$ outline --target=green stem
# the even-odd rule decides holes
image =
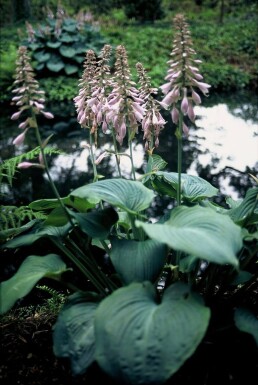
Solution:
[[[95,158],[93,150],[93,136],[90,132],[89,134],[90,140],[90,153],[93,169],[94,177],[93,182],[96,182],[98,179],[97,168],[95,162]]]
[[[132,144],[132,140],[129,141],[130,156],[131,164],[131,168],[133,179],[134,180],[136,180],[135,171],[133,160],[133,153]]]
[[[51,177],[48,166],[47,160],[45,155],[44,148],[39,130],[37,122],[36,116],[33,110],[31,108],[32,117],[35,129],[36,136],[40,149],[45,169],[51,187],[53,192],[64,212],[68,220],[72,227],[74,227],[74,224],[63,202],[62,201],[58,191]]]
[[[179,117],[179,122],[177,136],[178,149],[177,154],[177,164],[178,178],[177,197],[177,205],[180,206],[181,204],[181,183],[182,163],[182,135],[183,129],[182,131],[183,123],[183,115],[181,111],[180,110]]]
[[[117,143],[115,135],[115,131],[113,127],[111,129],[113,141],[113,143],[115,151],[115,155],[117,167],[120,179],[121,178],[122,178],[121,170],[120,167],[120,163],[118,153]]]

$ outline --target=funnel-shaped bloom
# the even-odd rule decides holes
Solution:
[[[19,146],[23,141],[26,133],[29,128],[33,126],[35,127],[32,117],[35,115],[40,114],[44,115],[46,118],[51,119],[54,117],[51,113],[44,110],[45,106],[44,91],[39,90],[39,85],[35,78],[35,75],[30,63],[30,57],[28,56],[27,47],[21,46],[18,51],[18,57],[16,63],[16,71],[14,84],[15,88],[11,91],[16,95],[12,99],[12,103],[18,107],[18,111],[12,114],[11,119],[14,120],[18,120],[22,115],[26,115],[25,120],[19,124],[19,129],[25,129],[24,133],[19,135],[12,143]]]
[[[195,119],[194,109],[193,111],[194,104],[201,104],[201,99],[199,93],[196,91],[200,91],[207,96],[210,86],[209,84],[202,82],[203,76],[201,75],[197,66],[201,61],[195,58],[196,52],[192,47],[193,45],[188,25],[185,20],[184,16],[179,14],[175,16],[174,20],[175,32],[173,44],[173,48],[171,54],[171,60],[167,61],[170,67],[165,78],[167,82],[160,87],[165,96],[160,104],[167,109],[171,110],[172,119],[174,123],[177,123],[179,118],[178,113],[179,109],[183,115],[187,115],[193,123]],[[184,128],[184,133],[188,132],[188,129]]]
[[[137,63],[136,68],[138,73],[140,86],[140,98],[144,100],[144,104],[142,108],[144,107],[145,111],[145,115],[142,121],[142,128],[144,132],[145,145],[145,149],[151,151],[153,150],[153,146],[158,147],[159,141],[159,135],[161,130],[163,129],[166,122],[163,118],[160,113],[160,105],[155,98],[157,90],[151,86],[150,78],[147,74],[146,71],[141,63]]]

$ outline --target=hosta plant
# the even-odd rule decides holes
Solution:
[[[28,36],[26,40],[24,40],[22,44],[28,47],[32,54],[32,57],[36,64],[35,67],[40,76],[55,76],[58,74],[72,75],[77,74],[80,70],[81,64],[84,60],[85,49],[93,49],[98,53],[104,43],[104,39],[100,32],[98,27],[92,24],[91,20],[88,20],[87,14],[80,13],[74,18],[68,16],[62,7],[59,5],[55,16],[49,8],[47,11],[46,24],[42,24],[35,28],[27,22],[26,24],[27,28]]]
[[[258,340],[257,300],[255,296],[255,283],[257,279],[256,243],[257,239],[257,187],[250,189],[243,200],[228,199],[224,207],[215,204],[217,189],[200,177],[181,173],[182,149],[182,137],[188,135],[189,120],[194,121],[194,105],[201,103],[200,91],[206,95],[210,86],[202,80],[187,24],[182,14],[175,17],[175,36],[166,82],[160,89],[165,95],[162,101],[157,101],[157,90],[151,86],[151,81],[141,63],[136,64],[140,82],[136,85],[132,80],[125,47],[119,45],[116,50],[115,73],[111,75],[109,65],[111,46],[104,46],[99,59],[91,49],[87,51],[83,74],[79,84],[80,90],[75,102],[79,122],[84,129],[89,130],[89,146],[94,174],[93,182],[78,188],[65,197],[60,197],[49,174],[45,149],[50,138],[42,142],[36,114],[41,113],[50,116],[44,109],[44,102],[36,101],[35,89],[20,83],[28,81],[19,74],[18,98],[12,98],[20,110],[13,115],[13,120],[26,113],[26,121],[19,123],[23,132],[13,141],[17,146],[24,141],[27,130],[35,130],[40,149],[39,163],[35,165],[46,170],[55,198],[32,201],[28,208],[45,216],[32,220],[18,229],[2,231],[5,242],[1,248],[5,250],[26,248],[28,253],[33,246],[34,252],[26,257],[14,275],[1,283],[1,313],[6,312],[28,293],[43,277],[57,281],[69,288],[71,295],[59,314],[53,333],[54,351],[57,356],[70,358],[73,374],[84,374],[94,361],[110,376],[121,384],[162,384],[178,371],[202,344],[213,344],[217,333],[234,328],[249,335],[254,345]],[[176,134],[178,142],[178,171],[166,170],[166,162],[154,152],[159,143],[159,135],[166,125],[161,108],[170,109],[172,118],[177,127]],[[140,127],[143,131],[147,158],[145,175],[138,175],[134,167],[133,144]],[[117,178],[104,178],[98,174],[97,166],[105,156],[114,156],[117,167]],[[172,209],[162,217],[154,218],[149,215],[157,196],[170,196]],[[98,143],[99,130],[112,137],[113,145],[96,159],[95,148]],[[120,162],[122,156],[130,157],[132,178],[126,179],[122,174]],[[28,57],[22,48],[19,63],[28,68]],[[19,169],[36,166],[28,161],[18,164]],[[130,151],[122,151],[125,140]]]

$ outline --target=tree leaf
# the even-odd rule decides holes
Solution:
[[[9,279],[5,281],[0,284],[1,296],[0,294],[1,302],[1,306],[0,313],[2,314],[8,311],[15,303],[19,299],[27,295],[40,279],[44,277],[55,277],[59,276],[66,270],[66,266],[59,256],[55,254],[49,254],[45,256],[37,256],[33,255],[26,258],[19,268],[15,275]]]
[[[182,198],[186,200],[191,202],[195,202],[206,198],[214,196],[217,194],[218,190],[205,180],[197,176],[192,176],[187,174],[181,173],[181,180]],[[154,188],[156,187],[158,192],[163,192],[162,186],[165,190],[164,192],[172,197],[176,197],[176,193],[178,184],[178,173],[158,171],[155,175],[153,182]]]
[[[82,231],[84,232],[92,238],[106,239],[110,232],[111,227],[118,221],[118,215],[113,208],[109,208],[99,211],[95,211],[88,213],[75,213],[69,210],[72,217],[76,219]]]
[[[179,250],[191,255],[219,264],[230,264],[237,267],[238,261],[235,254],[241,249],[242,243],[241,228],[233,223],[229,217],[215,212],[211,209],[198,206],[190,207],[181,206],[173,209],[169,220],[163,224],[149,224],[136,221],[136,226],[143,228],[147,235],[151,238],[164,243],[175,250]]]
[[[76,293],[70,297],[68,303],[65,304],[58,317],[56,324],[54,325],[53,344],[54,354],[58,357],[66,357],[70,358],[72,371],[76,375],[84,373],[94,360],[95,341],[94,330],[94,322],[95,312],[98,305],[93,295],[91,299],[83,294]]]
[[[141,282],[146,280],[154,282],[159,275],[165,263],[167,252],[167,248],[164,244],[151,240],[143,241],[125,240],[127,239],[121,240],[116,238],[112,238],[111,241],[112,248],[111,249],[110,257],[116,271],[120,276],[125,284],[128,284],[132,282]]]
[[[164,382],[179,369],[182,365],[194,352],[204,336],[209,322],[210,312],[203,304],[201,298],[192,294],[187,286],[181,283],[170,286],[164,293],[161,303],[157,300],[155,288],[148,282],[134,283],[129,286],[118,289],[101,302],[96,312],[95,324],[96,347],[95,358],[102,369],[113,377],[126,384],[160,384]]]
[[[241,308],[237,308],[235,311],[234,316],[234,320],[236,325],[238,329],[244,332],[251,334],[254,338],[257,345],[258,345],[258,320],[253,313],[248,310],[249,309]]]
[[[80,187],[72,192],[71,196],[89,199],[92,196],[101,200],[103,200],[114,206],[116,206],[130,213],[136,213],[145,209],[149,207],[150,204],[154,197],[154,193],[139,182],[123,179],[108,179],[106,180],[100,181],[93,183]]]

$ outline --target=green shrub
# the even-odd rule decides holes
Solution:
[[[128,18],[135,18],[136,20],[145,21],[153,21],[159,19],[161,19],[164,15],[162,8],[162,1],[160,0],[132,0],[128,1],[125,1],[125,7],[124,5],[125,12]]]
[[[26,41],[23,41],[23,45],[26,45],[32,53],[32,58],[36,61],[35,70],[43,77],[59,74],[73,75],[78,73],[80,66],[84,59],[84,54],[88,48],[98,52],[105,42],[98,29],[90,24],[85,23],[81,24],[77,19],[64,16],[57,15],[57,18],[48,16],[45,24],[40,25],[35,31],[32,26],[27,23],[28,37]]]

